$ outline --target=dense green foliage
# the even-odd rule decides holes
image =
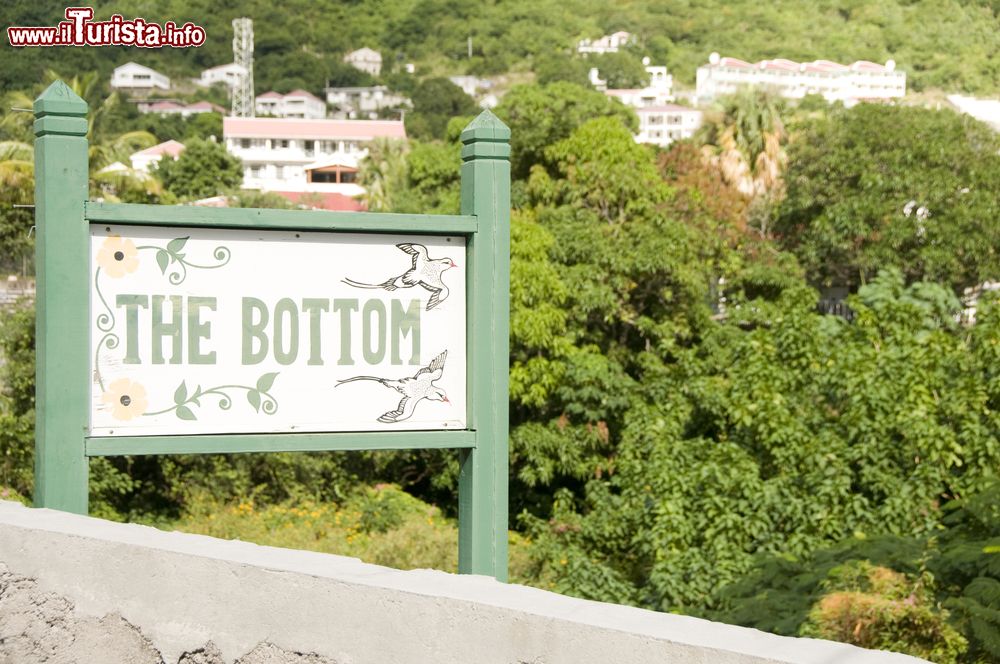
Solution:
[[[512,86],[495,111],[512,128],[511,371],[511,521],[517,580],[569,594],[721,619],[790,635],[816,635],[966,664],[1000,658],[1000,304],[981,301],[974,325],[959,324],[961,288],[1000,276],[994,249],[1000,240],[1000,142],[985,127],[946,111],[861,105],[848,111],[807,100],[791,108],[759,93],[724,100],[698,138],[661,151],[635,143],[636,113],[586,85],[590,65],[619,86],[641,83],[640,56],[650,54],[686,83],[712,49],[750,60],[763,57],[898,60],[914,85],[995,91],[1000,70],[988,57],[999,45],[996,3],[953,0],[735,3],[458,2],[454,0],[388,0],[370,3],[165,2],[155,8],[124,0],[115,11],[203,23],[211,38],[203,49],[143,53],[143,61],[179,79],[229,59],[229,20],[238,13],[256,19],[258,90],[372,82],[340,61],[344,51],[366,45],[384,50],[386,84],[413,97],[409,142],[377,141],[358,174],[371,210],[454,213],[459,207],[459,132],[478,109],[445,75],[532,69],[539,82]],[[94,459],[91,463],[91,510],[99,516],[150,522],[216,535],[358,555],[390,565],[453,567],[457,456],[444,450],[346,454],[195,455]],[[145,117],[100,86],[113,65],[136,57],[133,51],[82,48],[74,65],[98,72],[72,81],[92,107],[92,189],[107,199],[169,203],[229,192],[240,183],[240,168],[210,136],[219,134],[218,116]],[[0,322],[3,394],[0,398],[0,496],[32,493],[33,343],[31,308],[17,308]],[[5,203],[31,201],[30,115],[6,114],[0,123],[0,248],[11,268],[29,244],[30,213]],[[136,146],[172,138],[188,145],[180,160],[163,162],[152,178],[112,180],[98,171]],[[29,104],[50,66],[66,68],[56,52],[20,52],[0,74],[11,107]],[[613,58],[579,58],[571,52],[574,41],[620,29],[638,33],[639,43]],[[850,286],[852,320],[817,314],[818,285]],[[49,9],[16,1],[0,9],[8,24],[51,24]],[[230,200],[241,206],[290,206],[273,195],[244,192]],[[418,62],[417,77],[399,73],[401,62]],[[195,93],[220,103],[218,90]]]
[[[229,191],[239,186],[243,178],[243,170],[241,161],[229,153],[221,143],[193,138],[185,145],[185,149],[176,160],[165,158],[156,163],[155,175],[166,188],[182,199],[190,200],[215,196]]]
[[[169,0],[152,5],[135,0],[95,3],[97,16],[106,17],[114,12],[155,21],[192,21],[207,28],[207,44],[195,49],[165,49],[142,54],[142,61],[175,77],[196,76],[200,69],[231,61],[232,18],[249,15],[255,22],[258,90],[304,88],[318,94],[327,82],[345,85],[365,84],[364,77],[341,63],[342,54],[365,45],[382,50],[387,68],[406,61],[451,73],[499,73],[512,69],[533,67],[571,51],[577,40],[625,29],[639,36],[638,52],[668,65],[680,82],[693,83],[696,68],[714,51],[752,61],[763,58],[784,57],[796,60],[828,59],[838,61],[896,59],[914,89],[940,88],[992,93],[1000,86],[1000,67],[993,56],[1000,47],[1000,9],[993,0],[827,0],[811,3],[783,0],[767,3],[724,0],[697,2],[640,0],[626,3],[595,4],[590,0],[534,0],[462,2],[458,0],[382,0],[376,3],[287,0],[279,6],[267,0],[246,0],[211,3],[194,0]],[[0,91],[18,89],[41,78],[45,69],[64,65],[61,49],[26,49],[0,69]],[[0,7],[2,25],[53,25],[62,18],[63,4],[10,0]],[[105,78],[113,67],[136,56],[126,48],[107,47],[74,51],[74,68],[98,70]],[[472,58],[466,51],[471,36]]]
[[[996,276],[1000,270],[1000,226],[995,222],[1000,216],[1000,137],[985,125],[948,111],[863,105],[850,111],[841,110],[808,125],[791,147],[790,166],[786,175],[787,197],[774,227],[783,244],[797,255],[815,284],[857,286],[888,265],[904,269],[908,280],[926,279],[948,283],[959,290]]]

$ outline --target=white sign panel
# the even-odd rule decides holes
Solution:
[[[111,226],[91,226],[92,435],[137,435],[443,429],[461,429],[466,427],[466,318],[465,239],[461,237]]]

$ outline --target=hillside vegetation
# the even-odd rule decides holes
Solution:
[[[195,76],[200,69],[231,61],[232,17],[249,16],[255,20],[257,90],[301,86],[318,93],[328,79],[348,83],[358,79],[340,63],[343,53],[366,45],[381,50],[388,67],[408,61],[418,63],[418,72],[491,74],[536,68],[542,60],[568,57],[581,37],[595,38],[616,30],[627,30],[639,36],[638,51],[668,65],[681,84],[693,85],[695,70],[714,51],[751,61],[766,58],[896,61],[908,74],[911,88],[990,93],[1000,89],[1000,3],[995,0],[839,0],[754,2],[747,0],[622,0],[608,4],[586,0],[360,0],[339,2],[247,0],[167,0],[153,4],[134,0],[95,3],[98,17],[116,12],[155,21],[193,21],[205,27],[209,37],[203,48],[138,53],[121,48],[73,49],[73,67],[107,73],[116,65],[134,58],[176,76]],[[0,90],[16,89],[39,80],[45,68],[68,69],[61,49],[29,49],[15,58],[6,58],[0,73]],[[11,0],[0,6],[0,21],[5,25],[51,25],[61,18],[63,3]],[[472,37],[472,58],[467,54],[468,37]]]

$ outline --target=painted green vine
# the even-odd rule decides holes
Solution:
[[[257,413],[263,412],[268,415],[273,415],[278,410],[278,404],[273,395],[269,392],[278,373],[274,372],[264,374],[257,380],[255,386],[235,385],[223,385],[204,389],[199,385],[190,394],[185,380],[181,382],[176,389],[173,397],[174,405],[166,409],[144,413],[144,416],[154,416],[174,412],[177,417],[182,420],[195,421],[197,417],[192,407],[201,407],[201,401],[203,397],[213,396],[218,398],[217,406],[222,410],[229,410],[232,406],[232,398],[225,390],[245,390],[247,400]]]

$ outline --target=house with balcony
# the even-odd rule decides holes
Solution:
[[[377,119],[382,111],[391,111],[411,107],[412,103],[407,97],[390,91],[386,86],[371,86],[367,87],[326,87],[326,102],[333,108],[332,117],[343,119]]]
[[[782,97],[800,99],[809,94],[820,95],[830,102],[838,101],[850,106],[862,101],[887,101],[904,97],[906,88],[906,73],[897,70],[894,60],[888,60],[884,65],[867,61],[857,61],[848,65],[825,60],[801,63],[785,59],[764,60],[756,63],[752,63],[712,53],[707,64],[697,68],[696,95],[699,103],[705,103],[748,87],[762,87],[773,91]]]
[[[209,87],[215,84],[223,84],[231,89],[238,85],[244,76],[248,73],[246,68],[236,63],[230,63],[206,69],[202,71],[198,80],[197,84],[203,87]]]
[[[672,77],[665,66],[653,66],[649,64],[649,58],[644,58],[643,63],[650,80],[644,88],[630,89],[606,89],[606,81],[601,79],[597,68],[591,68],[589,77],[592,84],[598,89],[603,91],[607,96],[619,99],[624,104],[637,109],[652,106],[661,106],[674,101]]]
[[[578,42],[577,52],[582,54],[593,53],[599,54],[614,53],[634,41],[634,37],[631,33],[624,31],[619,31],[593,40],[589,39],[584,39]]]
[[[255,114],[283,118],[314,119],[321,119],[326,117],[326,105],[324,101],[304,90],[298,89],[283,95],[273,91],[257,96],[255,100]]]
[[[348,53],[344,58],[344,62],[358,69],[376,77],[380,75],[382,64],[382,57],[380,53],[370,48],[365,47]]]
[[[138,102],[137,107],[140,114],[178,115],[185,117],[202,113],[208,113],[213,112],[222,114],[226,114],[226,109],[207,101],[202,101],[189,104],[184,104],[171,100],[148,100]]]
[[[635,109],[639,120],[639,132],[636,136],[636,142],[645,143],[665,147],[678,140],[691,138],[701,126],[703,119],[702,111],[674,104],[666,104],[655,106],[647,106]]]
[[[185,148],[183,144],[175,140],[169,140],[129,155],[132,169],[138,173],[148,174],[154,164],[158,162],[165,157],[176,161]]]
[[[243,188],[275,192],[297,203],[306,202],[317,207],[334,210],[356,210],[362,207],[357,198],[365,192],[357,182],[357,170],[372,141],[380,138],[405,140],[406,133],[402,122],[393,120],[358,120],[225,117],[223,123],[224,142],[228,151],[242,160],[244,169]]]
[[[133,62],[129,62],[114,69],[112,75],[110,84],[113,89],[129,91],[135,93],[150,92],[154,90],[170,90],[170,78],[148,67]]]

